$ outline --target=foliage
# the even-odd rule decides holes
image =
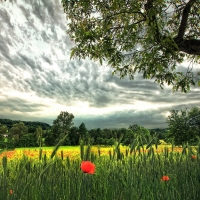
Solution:
[[[35,136],[35,137],[37,141],[36,140],[37,145],[41,147],[43,144],[42,138],[43,132],[42,128],[39,126],[38,128],[37,126],[35,133],[34,132]]]
[[[49,141],[48,145],[55,145],[64,135],[68,134],[69,131],[71,126],[73,126],[73,122],[72,122],[74,117],[73,114],[69,113],[66,111],[62,111],[58,116],[53,122],[53,127],[52,125],[50,135],[47,136],[47,138],[46,142]],[[68,140],[66,138],[66,144]]]
[[[149,132],[150,130],[150,135],[157,135],[157,136],[159,140],[163,140],[167,138],[166,137],[168,129],[166,128],[160,129],[162,128],[157,128],[155,129],[150,129]]]
[[[28,129],[23,122],[19,122],[19,123],[14,124],[10,130],[9,129],[9,133],[17,142],[23,135],[28,133]]]
[[[147,144],[149,140],[150,136],[150,131],[147,129],[136,124],[129,126],[129,129],[133,131],[134,135],[135,138],[139,137],[140,139],[140,143],[143,144]]]
[[[19,123],[19,122],[23,122],[28,128],[28,132],[30,133],[34,133],[36,129],[36,128],[40,126],[43,130],[48,130],[51,126],[48,124],[43,122],[27,121],[14,120],[8,119],[0,119],[0,124],[5,125],[9,128],[8,129],[12,128],[13,125]]]
[[[133,0],[95,0],[91,1],[87,0],[81,0],[77,1],[71,0],[62,0],[63,9],[67,19],[68,28],[67,32],[71,38],[75,40],[75,45],[71,52],[71,57],[86,58],[97,60],[102,64],[104,60],[114,69],[113,74],[117,73],[122,78],[127,75],[133,80],[135,72],[141,72],[144,79],[153,79],[162,86],[166,83],[169,85],[173,85],[173,89],[185,92],[189,90],[191,85],[195,84],[199,77],[199,73],[193,73],[192,68],[194,63],[199,63],[200,55],[200,33],[199,29],[200,25],[199,18],[199,0],[180,1],[152,0],[143,1]],[[183,67],[180,71],[177,67],[186,59],[191,62],[186,72]]]
[[[84,123],[82,122],[79,127],[78,130],[78,134],[80,138],[81,139],[85,140],[86,144],[89,138],[88,132]]]
[[[200,108],[196,107],[194,107],[190,110],[172,110],[170,113],[170,117],[169,115],[167,121],[169,125],[169,132],[168,137],[174,140],[175,144],[178,145],[185,143],[194,144],[196,144],[198,141],[197,137],[200,137],[200,125],[199,127],[200,121]]]
[[[70,145],[76,146],[74,145],[79,145],[79,136],[78,131],[79,133],[79,128],[74,126],[71,128],[70,129],[68,137],[69,136]]]
[[[34,147],[38,146],[37,141],[37,137],[36,139],[35,134],[31,133],[27,134],[25,134],[21,137],[20,138],[15,144],[15,147]]]
[[[6,125],[1,125],[0,123],[0,135],[6,135],[8,133],[8,129]]]

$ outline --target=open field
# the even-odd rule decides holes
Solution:
[[[44,200],[103,200],[130,200],[134,199],[149,200],[156,199],[181,200],[196,200],[200,199],[200,144],[196,147],[181,148],[164,145],[159,145],[157,149],[153,145],[148,148],[131,148],[121,146],[109,147],[88,147],[82,145],[81,147],[60,147],[59,149],[51,147],[39,148],[19,148],[14,150],[1,153],[0,184],[1,189],[0,199],[11,200]],[[80,168],[83,164],[83,160],[89,160],[94,168],[91,174],[85,169]]]
[[[39,147],[29,147],[27,148],[17,148],[13,150],[11,150],[5,151],[0,154],[0,158],[1,158],[6,155],[9,159],[16,159],[20,158],[24,155],[29,156],[27,157],[38,159],[39,155],[40,149]],[[60,146],[56,154],[57,156],[61,156],[62,152],[64,157],[68,157],[67,156],[71,159],[76,159],[80,157],[79,155],[80,153],[80,147],[78,146]],[[171,145],[158,145],[158,146],[157,150],[155,146],[151,146],[153,147],[155,152],[160,153],[165,151],[165,148],[168,148],[169,153],[171,151],[175,152],[173,153],[182,152],[182,147],[173,147],[173,151]],[[92,146],[91,151],[99,155],[99,147],[100,149],[100,154],[103,155],[109,155],[109,151],[113,151],[113,147],[100,146]],[[42,147],[42,154],[46,154],[46,155],[48,158],[51,154],[54,148],[55,147]],[[120,150],[125,154],[129,147],[124,146],[120,146]],[[147,152],[147,151],[144,145],[144,149],[141,148],[140,151],[143,152]]]

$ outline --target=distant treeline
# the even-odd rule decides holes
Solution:
[[[33,121],[24,121],[18,120],[4,119],[0,119],[0,125],[6,125],[8,129],[12,128],[14,124],[16,124],[20,122],[23,122],[25,125],[26,126],[28,127],[28,131],[29,133],[33,133],[37,130],[35,129],[40,126],[43,130],[47,130],[51,128],[52,127],[48,124],[43,122]]]
[[[141,144],[146,144],[154,138],[156,141],[168,143],[173,143],[176,145],[181,145],[185,144],[196,145],[200,140],[200,108],[195,107],[190,110],[172,110],[167,118],[168,128],[162,128],[149,129],[135,124],[131,125],[127,128],[115,128],[111,129],[107,128],[102,129],[98,128],[94,129],[87,129],[83,121],[78,127],[74,126],[73,119],[74,118],[73,114],[66,111],[60,113],[57,118],[53,121],[53,125],[51,126],[47,123],[31,121],[25,121],[5,119],[0,119],[0,148],[30,147],[39,146],[54,146],[64,137],[65,139],[62,145],[79,145],[80,140],[84,140],[86,144],[90,142],[95,145],[105,145],[112,146],[116,141],[120,141],[122,145],[131,145],[138,137]]]
[[[31,133],[34,133],[37,127],[41,127],[43,130],[47,130],[51,129],[51,125],[48,124],[43,122],[35,121],[24,121],[18,120],[4,119],[0,119],[0,125],[6,125],[8,129],[12,128],[13,125],[19,123],[19,122],[23,122],[25,125],[26,126],[27,126],[29,131],[27,132]],[[147,129],[151,132],[161,133],[161,134],[166,132],[167,128],[155,128],[153,129]]]
[[[122,145],[129,145],[139,136],[141,136],[141,141],[145,144],[150,140],[153,135],[157,135],[159,139],[164,139],[166,136],[166,129],[152,129],[150,130],[135,124],[136,125],[130,125],[129,128],[118,128],[110,129],[106,128],[102,129],[98,128],[88,130],[83,122],[81,123],[79,127],[74,126],[72,122],[73,118],[72,114],[66,112],[62,112],[54,122],[52,126],[46,123],[41,122],[27,121],[14,120],[6,119],[0,119],[0,148],[30,147],[43,146],[53,146],[57,144],[61,138],[62,134],[68,134],[63,144],[64,145],[79,145],[80,140],[84,140],[86,143],[91,142],[95,145],[104,145],[111,146],[118,140],[122,137],[121,141]]]

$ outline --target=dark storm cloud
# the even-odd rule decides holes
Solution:
[[[4,76],[7,80],[12,80],[13,78],[13,73],[9,71],[9,68],[4,68],[2,69],[1,70],[1,74],[0,75]]]
[[[62,18],[63,10],[59,3],[56,3],[56,1],[43,0],[43,4],[45,8],[47,8],[48,15],[49,15],[52,21],[56,24],[60,23],[61,21],[62,23]]]
[[[0,12],[0,20],[7,24],[9,27],[9,28],[13,28],[13,24],[11,23],[11,19],[9,14],[6,9],[1,9]]]
[[[42,55],[43,60],[49,64],[50,65],[52,65],[53,64],[50,58],[44,55]]]
[[[32,2],[31,0],[32,10],[33,14],[40,20],[41,20],[42,23],[44,23],[46,18],[45,12],[45,8],[44,10],[41,4],[41,1],[33,0]]]
[[[42,37],[44,41],[49,41],[50,39],[50,38],[45,31],[41,31],[41,37]]]
[[[36,65],[34,60],[31,58],[27,56],[20,53],[18,55],[21,59],[22,62],[24,62],[24,64],[29,65],[27,66],[31,67],[32,70],[36,69]]]
[[[130,80],[130,79],[126,77],[122,79],[121,78],[119,82],[119,76],[115,75],[113,76],[109,76],[105,77],[104,81],[107,82],[112,82],[119,86],[120,87],[133,88],[141,90],[145,89],[144,90],[148,91],[152,89],[153,90],[158,89],[158,85],[153,82],[150,80],[144,80],[140,74],[138,74],[134,80]],[[142,82],[140,81],[143,80]]]
[[[32,17],[31,16],[30,10],[25,8],[24,6],[20,5],[19,6],[19,7],[27,20],[28,20]]]
[[[10,59],[10,51],[6,43],[0,39],[0,46],[1,54],[2,54],[4,58]]]
[[[117,112],[103,116],[95,116],[90,118],[84,117],[86,118],[77,118],[75,117],[74,121],[77,126],[84,122],[86,126],[86,128],[90,129],[97,128],[127,128],[131,125],[137,124],[144,127],[149,128],[156,128],[154,127],[161,128],[166,128],[167,124],[166,120],[167,118],[159,113],[151,111],[144,111],[140,112],[134,111],[128,111],[126,112]]]
[[[40,109],[40,107],[47,107],[43,104],[35,103],[31,103],[27,101],[22,99],[23,98],[13,98],[9,97],[6,99],[0,99],[0,107],[1,111],[5,111],[7,110],[12,111],[16,112],[14,111],[24,112],[24,113],[28,112],[32,112],[39,111]]]

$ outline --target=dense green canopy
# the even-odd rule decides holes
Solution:
[[[75,40],[75,45],[71,53],[71,57],[85,58],[89,57],[90,59],[99,60],[101,64],[104,61],[114,69],[113,73],[118,74],[121,78],[128,75],[133,80],[135,72],[141,72],[146,80],[154,78],[162,87],[166,82],[169,85],[173,85],[173,89],[185,92],[189,90],[191,85],[194,85],[198,80],[199,73],[192,71],[193,63],[200,63],[200,0],[106,0],[62,0],[62,4],[66,15],[68,26],[68,33],[71,38]],[[188,69],[183,67],[176,68],[186,59],[189,61]]]

